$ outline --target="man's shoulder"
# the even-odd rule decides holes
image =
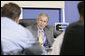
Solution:
[[[48,24],[45,28],[49,29],[53,29],[53,26],[49,25]]]
[[[78,32],[84,30],[84,25],[80,22],[76,22],[71,24],[67,27],[66,32],[70,32],[68,31],[72,32],[75,31],[73,32]]]
[[[71,23],[68,27],[72,27],[77,26],[78,22],[73,22],[75,23]]]
[[[75,28],[83,26],[83,22],[78,21],[78,22],[71,23],[67,28]]]

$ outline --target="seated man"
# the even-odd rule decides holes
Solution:
[[[2,46],[1,44],[3,55],[43,55],[41,54],[45,55],[46,53],[46,51],[40,46],[39,42],[35,40],[35,39],[31,33],[30,31],[18,24],[17,23],[19,22],[19,18],[21,11],[19,6],[13,3],[7,3],[9,4],[5,4],[2,8],[1,21],[1,42]]]
[[[43,13],[42,13],[40,14],[39,15],[39,16],[37,20],[37,24],[32,25],[27,27],[27,29],[29,29],[33,34],[36,38],[36,40],[40,42],[41,46],[45,47],[46,48],[50,48],[52,45],[54,41],[54,35],[55,37],[59,35],[61,33],[59,31],[55,31],[55,30],[52,26],[48,26],[48,22],[49,18],[47,14]]]

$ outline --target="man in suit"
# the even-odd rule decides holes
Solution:
[[[69,25],[67,28],[65,33],[63,42],[61,48],[60,55],[84,55],[84,2],[80,2],[78,5],[79,15],[80,20],[79,21]]]
[[[42,37],[43,41],[42,39],[43,43],[39,43],[46,48],[50,48],[52,45],[54,41],[54,35],[56,37],[61,33],[59,31],[55,31],[55,30],[52,26],[48,26],[49,17],[48,16],[46,13],[40,13],[37,20],[37,24],[32,25],[27,27],[27,29],[28,29],[32,32],[35,37],[36,37],[36,38],[38,42],[40,37],[39,36],[40,34],[39,33],[41,30]]]

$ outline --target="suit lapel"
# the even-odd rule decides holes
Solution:
[[[46,34],[49,46],[51,46],[53,42],[53,40],[52,35],[53,35],[51,30],[50,30],[48,26],[45,28],[45,30]]]
[[[50,39],[50,32],[48,28],[46,26],[45,31],[48,42],[51,42],[49,41]]]

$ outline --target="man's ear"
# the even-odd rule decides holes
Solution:
[[[83,17],[80,13],[79,15],[79,19],[82,20],[83,20]]]
[[[46,27],[48,24],[49,23],[46,23]]]
[[[47,27],[48,24],[48,20],[46,25]]]
[[[14,21],[17,23],[19,23],[19,17],[17,17]]]

